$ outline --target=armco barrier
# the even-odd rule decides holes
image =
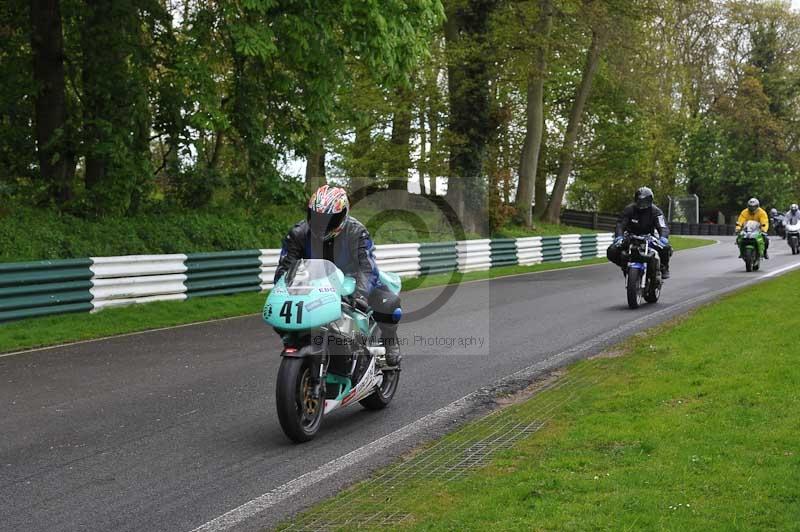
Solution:
[[[581,250],[580,235],[564,235],[560,237],[561,261],[566,262],[571,262],[581,260]]]
[[[171,255],[147,255],[104,257],[93,257],[90,268],[93,274],[91,293],[93,310],[136,303],[166,300],[180,300],[186,298],[186,257],[183,253]]]
[[[541,246],[542,244],[542,256],[543,262],[557,262],[561,261],[561,241],[559,236],[549,236],[547,237],[542,237]]]
[[[613,243],[614,239],[614,233],[601,233],[597,235],[597,252],[596,256],[601,257],[606,257],[607,248]]]
[[[456,248],[456,242],[450,241],[451,242],[422,243],[419,245],[420,259],[420,273],[424,275],[428,274],[447,273],[455,271],[458,266],[458,254]]]
[[[597,247],[598,234],[580,234],[580,258],[585,259],[597,257],[598,245]]]
[[[491,257],[490,239],[480,239],[476,240],[465,240],[456,242],[456,249],[458,253],[458,270],[463,273],[474,271],[488,270],[492,267]]]
[[[262,282],[262,250],[255,249],[238,251],[188,254],[186,259],[187,273],[186,285],[188,297],[193,297],[239,293],[249,291],[260,291]]]
[[[377,245],[375,249],[375,256],[379,268],[383,270],[394,272],[403,277],[410,277],[417,276],[420,271],[420,244],[414,243],[406,244]]]
[[[272,288],[273,286],[274,277],[280,256],[280,249],[261,249],[259,258],[261,265],[260,272],[261,290],[267,290]]]
[[[90,291],[92,284],[91,259],[76,259],[0,264],[0,322],[30,317],[72,312],[83,312],[92,310],[92,295]]]
[[[511,238],[507,238],[503,239],[493,239],[490,241],[491,259],[491,267],[508,266],[518,264],[516,244],[515,239]]]
[[[515,243],[518,262],[521,265],[532,265],[541,263],[543,259],[542,250],[542,237],[525,237],[521,238],[517,238]]]
[[[226,252],[160,255],[142,255],[0,264],[0,321],[60,313],[89,311],[136,303],[169,300],[180,300],[191,297],[265,290],[271,288],[280,253],[277,248]],[[458,271],[466,272],[516,264],[529,265],[544,262],[567,261],[603,256],[613,237],[610,233],[505,239],[487,239],[437,243],[377,245],[375,255],[379,267],[406,277]]]

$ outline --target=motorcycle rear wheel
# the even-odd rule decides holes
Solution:
[[[373,393],[360,401],[361,405],[368,410],[380,410],[386,408],[392,400],[398,388],[400,373],[399,371],[389,371],[383,373],[383,381],[381,385],[377,387]]]
[[[314,399],[311,393],[313,388],[312,377],[315,367],[311,360],[307,358],[292,358],[286,357],[281,360],[276,386],[276,404],[279,421],[284,432],[293,442],[302,443],[312,440],[320,428],[324,410],[324,396]]]
[[[660,282],[655,278],[648,280],[645,290],[644,296],[645,302],[651,303],[655,303],[659,300],[660,296],[661,290]]]

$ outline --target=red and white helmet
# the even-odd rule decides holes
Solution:
[[[341,232],[346,221],[349,209],[349,200],[344,189],[323,184],[311,197],[308,204],[307,219],[311,232],[315,237],[327,240],[336,236]]]

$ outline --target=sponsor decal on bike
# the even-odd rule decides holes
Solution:
[[[335,294],[326,294],[326,295],[311,301],[304,308],[309,312],[310,312],[322,306],[333,302],[340,298]]]

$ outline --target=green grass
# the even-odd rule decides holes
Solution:
[[[215,319],[241,316],[260,312],[265,298],[265,293],[246,293],[228,296],[217,296],[174,302],[158,302],[104,310],[93,314],[84,313],[59,315],[23,320],[0,324],[0,353],[18,350],[116,335]],[[420,278],[404,280],[404,291],[496,277],[594,264],[605,262],[604,258],[564,263],[549,263],[530,266],[507,266],[486,271],[463,274],[438,274]],[[674,241],[676,248],[708,244],[712,241],[676,237]]]
[[[533,229],[529,229],[523,226],[515,225],[508,225],[500,229],[493,234],[493,238],[520,238],[534,236],[555,236],[563,234],[587,234],[596,233],[601,231],[578,227],[558,224],[549,224],[542,222],[536,222]]]
[[[800,352],[796,331],[800,329],[800,314],[787,310],[787,302],[800,299],[800,273],[794,273],[747,289],[701,309],[686,318],[634,338],[600,357],[578,363],[565,370],[554,386],[497,414],[522,423],[546,419],[545,427],[494,457],[489,465],[453,482],[431,481],[419,478],[392,483],[389,510],[410,516],[408,522],[394,528],[433,531],[458,530],[800,530],[800,394]],[[297,518],[334,512],[339,500],[349,497],[348,514],[385,507],[387,494],[365,482]],[[487,420],[481,420],[445,437],[445,441],[466,437]]]

